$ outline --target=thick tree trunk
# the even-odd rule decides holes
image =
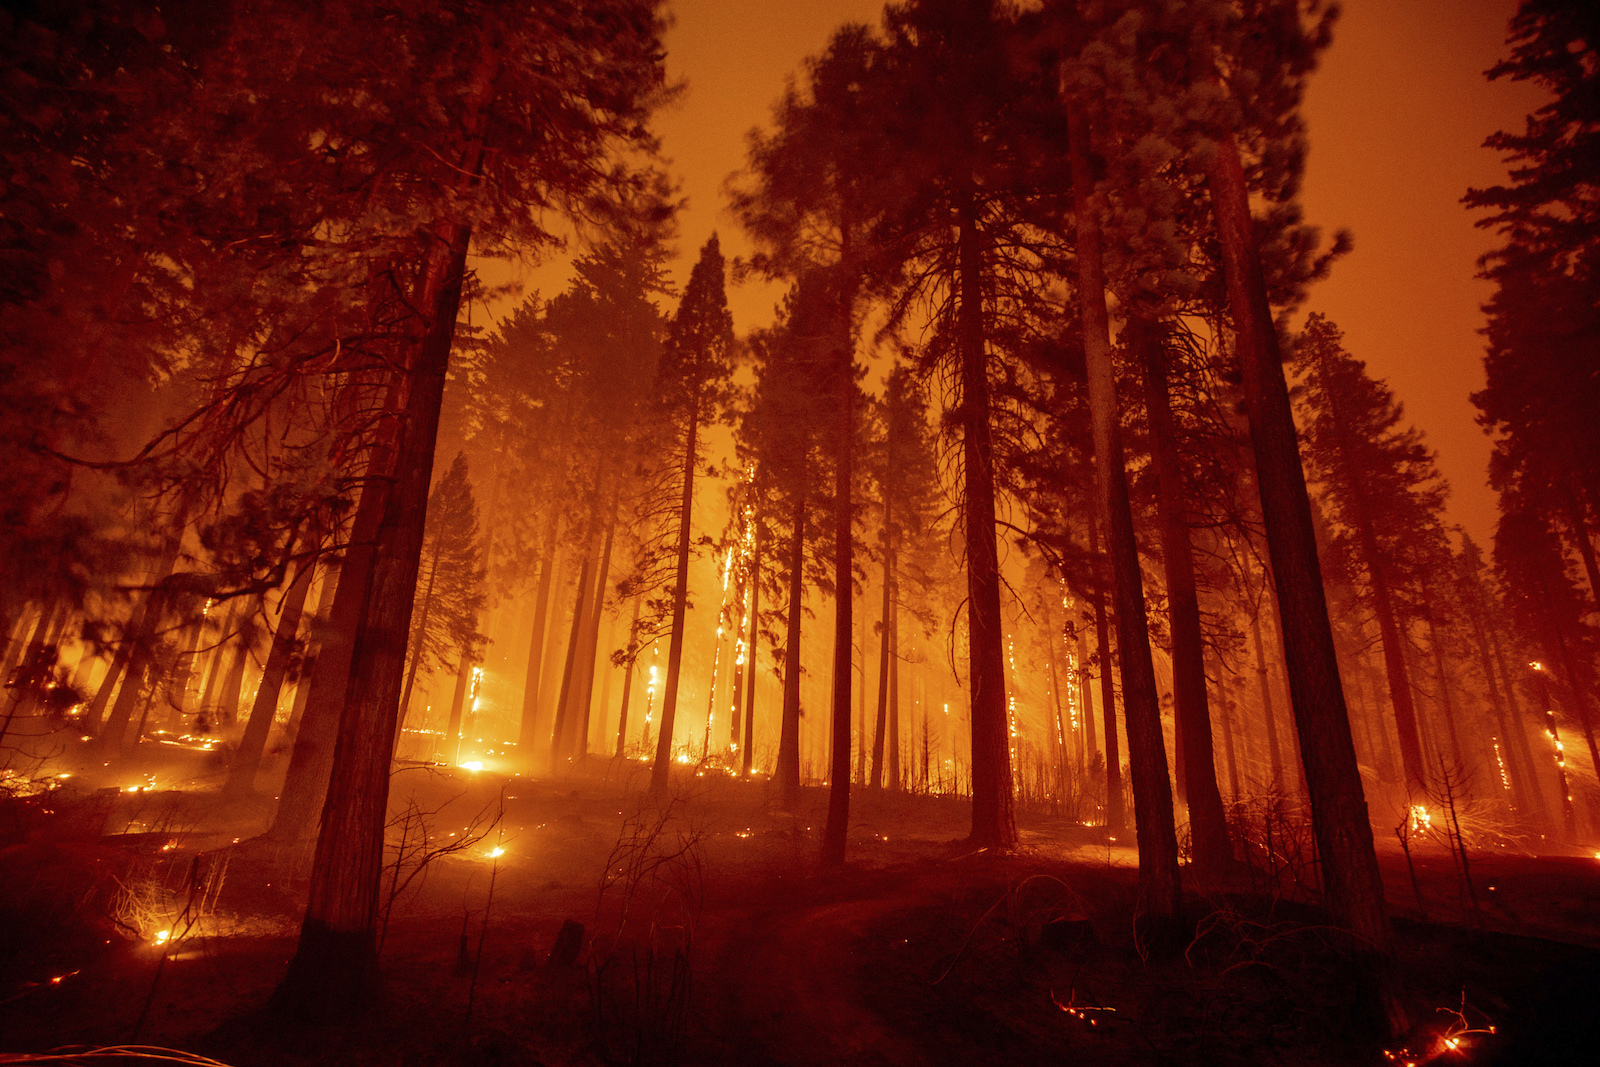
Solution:
[[[1198,871],[1214,875],[1233,862],[1225,814],[1217,783],[1199,604],[1186,512],[1186,493],[1178,451],[1176,422],[1172,411],[1165,352],[1152,324],[1136,321],[1129,323],[1133,347],[1141,351],[1152,454],[1157,477],[1162,555],[1168,592],[1174,688],[1174,707],[1179,766],[1185,771],[1184,791],[1190,817],[1192,857]]]
[[[523,696],[518,742],[519,761],[525,773],[531,773],[535,765],[535,752],[538,741],[539,713],[545,638],[550,608],[553,573],[556,560],[557,536],[560,508],[551,502],[543,536],[543,548],[535,596],[534,615]]]
[[[834,375],[836,389],[834,431],[835,486],[834,519],[835,622],[831,719],[832,743],[829,805],[822,850],[823,863],[841,863],[845,857],[849,823],[852,743],[850,702],[854,670],[853,476],[855,367],[853,338],[854,294],[847,278],[836,309]],[[848,225],[842,230],[841,274],[850,271]]]
[[[1182,904],[1171,781],[1169,777],[1137,547],[1128,495],[1121,442],[1098,223],[1093,202],[1094,184],[1088,157],[1088,135],[1082,115],[1074,108],[1068,110],[1070,161],[1077,242],[1078,289],[1097,477],[1097,513],[1108,537],[1129,749],[1142,904],[1155,927],[1171,927],[1180,921]],[[1176,931],[1162,930],[1163,938]]]
[[[775,781],[784,807],[792,812],[798,807],[800,784],[800,663],[803,608],[803,567],[805,496],[803,492],[797,495],[792,521],[788,615],[785,640],[783,702],[779,743],[775,771]]]
[[[442,394],[461,296],[471,226],[457,222],[431,235],[414,304],[421,311],[423,330],[406,369],[407,392],[395,455],[393,482],[376,533],[368,599],[355,640],[333,764],[313,866],[308,904],[296,954],[273,999],[276,1006],[302,1016],[337,1017],[373,1003],[379,988],[376,930],[393,742],[430,485]],[[485,100],[497,58],[485,57],[479,90]],[[471,135],[482,131],[482,109],[467,115]],[[481,156],[477,150],[468,153],[466,174],[477,173]]]
[[[275,718],[284,680],[290,667],[306,598],[312,583],[313,562],[307,561],[296,572],[280,603],[279,620],[247,725],[236,752],[224,792],[234,796],[253,792],[255,776],[260,766],[266,742]]]
[[[983,238],[977,227],[975,195],[971,193],[958,218],[958,303],[956,325],[959,352],[964,491],[963,522],[967,555],[971,748],[972,824],[971,845],[1009,850],[1017,841],[1006,703],[1003,623],[1000,608],[1000,581],[995,529],[995,496],[986,339],[982,298]]]
[[[672,756],[672,747],[685,629],[694,478],[700,408],[696,403],[691,410],[687,428],[683,472],[684,483],[680,505],[676,571],[673,594],[673,619],[666,684],[650,790],[653,795],[664,796],[669,785]]]
[[[1376,989],[1392,1029],[1403,1029],[1404,1013],[1390,986],[1387,969],[1393,945],[1367,810],[1348,721],[1295,428],[1275,329],[1253,231],[1244,172],[1235,142],[1230,135],[1216,145],[1207,173],[1220,238],[1228,296],[1236,327],[1260,496],[1287,660],[1290,693],[1310,797],[1314,832],[1328,906],[1335,919],[1380,957]]]

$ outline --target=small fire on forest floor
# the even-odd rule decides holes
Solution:
[[[406,846],[395,829],[384,886],[385,1004],[371,1015],[303,1037],[260,1014],[295,947],[310,850],[260,841],[270,807],[223,805],[214,790],[52,790],[27,799],[0,851],[0,1052],[147,1041],[232,1064],[729,1063],[1075,1063],[1334,1064],[1382,1061],[1380,1045],[1362,1038],[1351,951],[1295,879],[1267,880],[1252,860],[1232,882],[1190,887],[1188,944],[1158,948],[1139,937],[1132,848],[1043,810],[1018,814],[1024,845],[1008,856],[963,847],[968,811],[962,799],[858,791],[847,865],[826,870],[817,863],[826,794],[808,790],[796,812],[775,805],[765,784],[707,776],[663,808],[645,802],[639,780],[532,781],[459,768],[396,777],[395,817],[412,812]],[[1424,913],[1397,920],[1401,982],[1423,1026],[1388,1061],[1488,1063],[1522,1049],[1560,1048],[1595,1013],[1600,982],[1600,865],[1585,857],[1486,856],[1473,873],[1494,903],[1468,910],[1447,855],[1413,855]],[[1404,909],[1414,894],[1403,859],[1384,854],[1391,901]]]

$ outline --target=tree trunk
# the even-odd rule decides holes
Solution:
[[[1004,636],[1000,605],[1000,581],[995,529],[995,497],[986,339],[982,300],[983,238],[977,227],[975,195],[971,192],[958,217],[958,303],[956,325],[960,357],[960,385],[964,489],[963,521],[967,554],[971,746],[972,828],[969,841],[973,846],[1008,849],[1016,843],[1016,834],[1005,686]]]
[[[1555,814],[1548,802],[1538,772],[1539,763],[1533,755],[1527,732],[1527,723],[1516,695],[1516,678],[1509,670],[1498,627],[1491,625],[1488,631],[1490,646],[1505,686],[1506,701],[1510,712],[1511,740],[1517,747],[1523,763],[1529,769],[1528,780],[1542,826],[1553,830],[1555,826]]]
[[[233,795],[244,795],[253,791],[255,778],[276,713],[283,683],[291,663],[305,601],[312,582],[314,561],[306,561],[296,572],[280,603],[278,624],[247,726],[235,755],[224,792]]]
[[[368,601],[356,637],[312,874],[307,908],[295,957],[274,996],[274,1004],[295,1014],[324,1018],[341,1016],[374,1002],[378,991],[379,974],[375,932],[395,726],[427,507],[442,394],[462,289],[471,226],[456,222],[431,235],[414,304],[421,311],[423,331],[408,363],[407,390],[394,466],[394,477],[376,533]],[[481,135],[490,83],[499,57],[485,56],[474,90],[480,104],[463,117],[474,145]],[[482,145],[467,153],[465,174],[478,173]]]
[[[1096,733],[1092,695],[1086,637],[1080,619],[1074,621],[1075,650],[1078,668],[1076,680],[1082,732],[1078,745],[1077,757],[1080,780],[1086,782],[1089,767],[1100,748]]]
[[[1262,508],[1286,654],[1290,692],[1311,803],[1313,828],[1328,906],[1335,919],[1380,956],[1375,989],[1392,1030],[1404,1029],[1404,1013],[1390,986],[1387,967],[1393,946],[1370,824],[1350,730],[1326,602],[1311,513],[1277,337],[1254,236],[1243,169],[1234,139],[1226,136],[1209,161],[1208,178],[1221,244],[1228,297],[1236,329]]]
[[[785,641],[783,702],[779,746],[775,770],[775,779],[784,807],[791,812],[798,808],[800,783],[800,662],[803,607],[803,567],[805,494],[797,494],[792,522],[788,616]]]
[[[748,668],[747,674],[741,775],[747,779],[752,772],[753,758],[755,699],[757,676],[757,653],[759,633],[759,610],[761,555],[761,529],[758,523],[753,541],[751,582],[752,586],[749,639],[747,648]]]
[[[1116,689],[1114,677],[1114,659],[1108,615],[1103,592],[1096,590],[1091,597],[1095,618],[1101,701],[1103,744],[1106,779],[1106,826],[1109,834],[1124,833],[1127,824],[1125,798],[1121,779],[1120,746],[1116,718]],[[1104,558],[1100,554],[1096,523],[1090,522],[1090,559],[1100,565],[1097,569],[1104,571]]]
[[[885,499],[886,541],[883,574],[883,592],[881,612],[882,628],[880,639],[880,654],[877,711],[873,742],[870,781],[874,790],[882,787],[889,696],[890,634],[893,588],[893,544],[888,539],[889,501]],[[892,453],[893,444],[892,440],[889,447]]]
[[[853,472],[855,368],[853,339],[854,295],[847,278],[836,311],[835,396],[834,444],[835,474],[834,526],[835,622],[831,718],[832,728],[831,776],[828,811],[822,850],[822,863],[842,863],[846,855],[850,802],[852,740],[850,702],[854,674],[853,573]],[[841,273],[849,271],[849,226],[842,229]]]
[[[1158,483],[1157,497],[1163,562],[1168,592],[1174,691],[1175,736],[1179,743],[1178,761],[1185,773],[1185,798],[1189,809],[1192,859],[1198,871],[1215,875],[1233,862],[1226,817],[1216,778],[1214,748],[1204,662],[1204,647],[1193,559],[1186,514],[1186,492],[1179,461],[1176,422],[1172,411],[1165,352],[1152,324],[1136,320],[1129,323],[1133,347],[1141,349],[1152,455]]]
[[[165,551],[152,574],[151,588],[147,591],[132,616],[111,668],[82,725],[86,732],[93,732],[110,691],[109,687],[120,677],[122,682],[105,724],[96,737],[93,747],[102,752],[120,752],[123,748],[134,709],[139,704],[151,658],[151,641],[169,607],[168,595],[161,587],[174,570],[183,540],[184,520],[180,519],[178,532],[170,538]]]
[[[542,541],[544,545],[535,597],[534,616],[529,648],[518,743],[519,761],[525,773],[532,773],[535,763],[534,755],[538,741],[539,710],[545,638],[550,607],[553,572],[556,560],[557,536],[560,508],[551,502]]]
[[[580,570],[561,683],[558,696],[551,745],[551,768],[553,773],[564,769],[571,757],[572,747],[571,743],[572,721],[575,717],[574,691],[578,684],[580,652],[590,597],[590,582],[596,548],[592,534]]]
[[[1485,678],[1512,789],[1512,799],[1520,819],[1531,827],[1544,831],[1552,829],[1549,812],[1538,784],[1534,767],[1525,758],[1527,746],[1520,717],[1513,705],[1512,714],[1507,715],[1507,702],[1502,700],[1501,689],[1491,654],[1485,623],[1486,607],[1483,602],[1481,578],[1473,573],[1467,580],[1468,618],[1471,626],[1480,668]],[[1521,735],[1521,745],[1512,732]],[[1515,683],[1506,678],[1507,687]]]
[[[409,710],[415,678],[419,668],[426,642],[426,627],[431,607],[439,560],[436,552],[431,561],[421,605],[420,617],[411,628],[411,654],[399,703],[396,734],[396,749],[398,749]]]
[[[600,625],[607,593],[607,585],[616,525],[617,497],[614,496],[607,524],[605,537],[595,584],[594,601],[583,644],[583,668],[580,674],[582,685],[578,706],[582,713],[575,723],[576,735],[571,749],[580,763],[587,756],[593,704],[593,687],[596,670],[599,663]],[[602,718],[604,713],[602,696]]]
[[[899,697],[898,606],[892,602],[890,612],[888,723],[888,765],[889,789],[898,791],[904,787],[905,780],[901,764],[901,754],[902,750],[900,732]]]
[[[1172,795],[1151,652],[1138,551],[1128,497],[1121,442],[1098,223],[1093,202],[1094,184],[1088,157],[1088,135],[1081,112],[1069,107],[1068,118],[1074,210],[1076,221],[1078,286],[1097,477],[1098,516],[1108,536],[1129,748],[1142,903],[1156,928],[1171,927],[1180,921],[1182,901]],[[1162,929],[1163,938],[1176,931]]]
[[[691,410],[687,428],[683,473],[684,482],[680,506],[676,572],[673,594],[673,620],[669,651],[668,671],[650,790],[655,796],[665,796],[669,784],[675,721],[684,637],[691,538],[691,521],[699,412],[699,406],[696,402]]]
[[[636,656],[629,658],[625,665],[624,683],[619,712],[619,719],[614,757],[619,758],[625,757],[629,707],[633,678],[636,662]],[[637,595],[633,598],[634,608],[628,634],[628,641],[631,646],[637,626],[643,598]]]
[[[393,453],[391,443],[385,442],[375,449],[351,526],[326,623],[320,634],[317,656],[309,678],[305,709],[295,740],[275,816],[267,836],[282,843],[297,842],[313,834],[327,792],[358,633],[364,619],[372,581],[376,540],[389,494],[389,478]],[[396,406],[398,387],[391,385],[388,408]]]
[[[320,642],[326,629],[337,586],[337,577],[341,568],[336,560],[327,558],[318,561],[323,571],[317,602],[312,618],[307,628],[306,649],[295,684],[295,694],[290,718],[285,731],[285,739],[292,746],[298,737],[309,695],[311,675],[320,652]]]
[[[466,698],[471,687],[473,660],[468,650],[462,647],[459,655],[456,682],[453,692],[447,725],[443,741],[445,762],[452,766],[459,766],[462,735],[462,723]]]

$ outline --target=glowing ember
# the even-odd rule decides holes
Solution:
[[[168,942],[171,936],[171,930],[163,930],[156,933],[153,939],[153,943],[160,945]]]
[[[473,772],[478,772],[483,770],[483,763],[480,761],[469,761],[460,764],[460,768]]]
[[[489,858],[495,859],[501,856],[505,853],[505,848],[497,846],[488,853]]]
[[[1421,805],[1413,805],[1410,809],[1409,815],[1412,831],[1425,833],[1431,831],[1431,815],[1426,807]]]

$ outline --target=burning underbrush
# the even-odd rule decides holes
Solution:
[[[836,869],[817,864],[826,796],[807,790],[795,811],[778,805],[764,782],[700,775],[660,804],[647,798],[636,768],[539,782],[456,768],[411,767],[394,775],[382,895],[385,1001],[372,1015],[306,1032],[263,1013],[296,943],[310,850],[264,840],[266,804],[225,802],[216,788],[142,789],[72,777],[34,780],[0,799],[0,1027],[6,1050],[146,1041],[207,1054],[227,1064],[386,1064],[1015,1063],[1329,1064],[1370,1062],[1382,1052],[1362,1036],[1354,947],[1318,907],[1306,830],[1293,808],[1269,799],[1235,812],[1240,866],[1229,878],[1189,886],[1187,931],[1159,944],[1135,921],[1139,903],[1133,848],[1043,808],[1021,812],[1022,847],[1007,856],[963,847],[964,800],[864,790],[855,799],[849,863]],[[1567,921],[1571,904],[1600,894],[1600,863],[1497,853],[1473,861],[1487,904],[1479,913],[1444,905],[1460,896],[1451,852],[1428,839],[1411,858],[1385,860],[1391,898],[1406,900],[1414,871],[1432,921],[1400,921],[1398,973],[1419,1026],[1393,1058],[1419,1064],[1447,1049],[1452,1062],[1488,1063],[1560,1034],[1593,1006],[1596,930]],[[1518,921],[1544,934],[1567,931],[1561,941],[1521,936]]]

